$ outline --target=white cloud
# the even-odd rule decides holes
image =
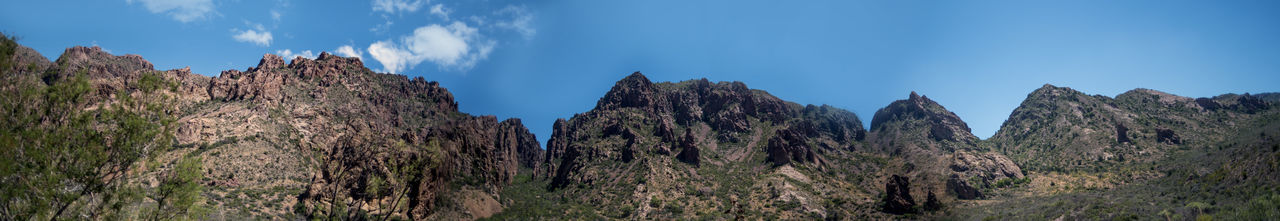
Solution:
[[[502,28],[513,30],[521,34],[524,38],[528,39],[532,37],[536,34],[536,29],[532,28],[533,15],[523,6],[518,7],[513,5],[508,6],[495,12],[495,14],[502,15],[511,15],[511,20],[501,20],[495,23],[495,26]]]
[[[146,9],[152,13],[165,13],[169,15],[174,19],[185,23],[206,18],[215,14],[214,7],[212,0],[126,0],[130,5],[136,1],[141,3]]]
[[[442,19],[446,21],[450,20],[449,15],[452,10],[446,8],[441,4],[436,4],[429,10],[430,14],[436,15],[441,17]]]
[[[237,29],[232,29],[231,31],[236,34],[233,35],[233,39],[240,42],[252,43],[261,46],[270,46],[273,39],[273,36],[271,32],[265,30],[265,27],[260,24],[254,24],[246,21],[246,24],[253,27],[253,29],[245,30],[241,31]]]
[[[105,48],[101,48],[96,40],[94,40],[91,42],[91,46],[96,47],[97,47],[103,51],[109,53],[109,54],[113,54],[115,53],[110,50]]]
[[[385,21],[385,23],[376,25],[368,30],[375,33],[382,34],[386,33],[394,23],[388,16],[384,15],[382,16]]]
[[[252,43],[262,46],[269,46],[273,38],[271,32],[265,31],[249,30],[245,30],[233,36],[236,41]]]
[[[379,41],[370,45],[368,49],[369,53],[372,57],[383,65],[383,71],[385,72],[398,73],[411,63],[415,65],[422,61],[411,61],[415,55],[405,50],[399,48],[392,43],[387,41]]]
[[[400,11],[415,12],[420,8],[428,2],[424,0],[373,0],[373,10],[388,13],[396,13]]]
[[[356,50],[353,46],[349,45],[345,45],[341,46],[335,51],[338,55],[346,57],[355,57],[360,59],[363,60],[362,55],[363,55],[363,51]]]
[[[478,24],[475,26],[485,26],[486,22],[486,18],[482,16],[471,15],[473,16],[468,16],[467,19],[476,24]]]
[[[397,43],[390,40],[379,41],[371,44],[367,50],[372,57],[383,65],[384,71],[396,73],[426,61],[438,64],[441,68],[455,68],[463,70],[473,67],[477,61],[485,59],[496,45],[495,41],[483,39],[476,28],[470,27],[463,23],[455,21],[447,26],[433,24],[415,29],[412,35],[402,37]]]
[[[300,53],[295,53],[289,49],[282,50],[277,50],[276,53],[286,60],[291,60],[297,57],[302,57],[310,59],[314,59],[318,56],[310,50],[305,50],[298,52]]]
[[[273,21],[277,22],[281,21],[282,17],[282,13],[274,9],[270,11],[270,15],[271,15]]]

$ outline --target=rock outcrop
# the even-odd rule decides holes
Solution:
[[[957,173],[980,177],[985,181],[993,181],[1004,178],[1024,178],[1023,172],[1014,162],[1002,154],[988,152],[980,153],[969,151],[957,151],[952,156],[951,164],[948,166],[951,170]]]
[[[980,190],[973,186],[968,181],[956,174],[952,174],[951,178],[948,178],[946,184],[946,188],[950,193],[955,195],[959,199],[980,199],[985,197]]]
[[[915,212],[915,208],[916,204],[910,192],[910,181],[908,177],[893,175],[888,180],[885,185],[885,197],[880,201],[884,204],[882,210],[885,212],[895,214],[903,214]]]
[[[1156,131],[1157,136],[1156,140],[1160,143],[1172,144],[1176,145],[1179,144],[1183,144],[1181,139],[1172,129],[1162,128],[1157,128]]]
[[[769,138],[767,147],[768,159],[776,166],[788,164],[793,162],[798,163],[813,162],[817,160],[816,155],[808,145],[808,138],[805,133],[809,128],[807,124],[801,124],[774,131],[774,137]]]
[[[1116,124],[1115,126],[1115,130],[1116,142],[1119,143],[1129,143],[1133,142],[1129,139],[1128,133],[1129,129],[1122,124]]]
[[[956,115],[927,97],[911,92],[907,100],[895,101],[888,106],[877,111],[871,123],[871,132],[914,130],[918,128],[926,133],[928,138],[937,141],[961,142],[971,144],[977,141],[976,136],[971,135],[971,129]],[[917,121],[910,121],[906,119],[913,119]],[[900,124],[893,124],[889,122],[894,122]]]
[[[680,146],[680,153],[675,157],[683,162],[691,164],[695,166],[700,165],[699,150],[697,144],[697,138],[693,135],[692,130],[687,130],[681,141]]]
[[[922,209],[926,211],[937,211],[943,209],[943,205],[942,204],[936,196],[933,191],[928,191],[927,194],[927,198],[924,204],[923,205]]]

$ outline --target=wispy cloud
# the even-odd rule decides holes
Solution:
[[[297,57],[301,57],[310,59],[314,59],[318,56],[310,50],[305,50],[295,53],[289,49],[282,50],[276,50],[276,54],[281,56],[284,60],[289,60],[293,59]]]
[[[435,63],[441,68],[453,68],[461,70],[471,69],[477,61],[485,59],[496,45],[496,41],[484,39],[479,33],[477,29],[469,26],[464,23],[456,21],[446,26],[434,24],[417,28],[412,35],[402,37],[398,41],[386,40],[372,43],[367,50],[372,57],[383,65],[384,71],[395,73],[405,70],[425,61]]]
[[[271,17],[274,22],[280,22],[282,18],[282,13],[277,10],[273,9],[271,10],[270,11],[270,15]]]
[[[231,31],[236,34],[232,36],[234,40],[241,42],[251,43],[256,44],[260,46],[270,46],[273,39],[272,33],[265,30],[265,27],[260,24],[256,24],[247,22],[246,23],[254,28],[246,30],[232,29]]]
[[[430,14],[436,15],[442,18],[443,20],[448,21],[450,20],[449,15],[450,14],[452,10],[449,9],[444,7],[443,4],[434,4],[429,11]]]
[[[385,16],[384,17],[385,23],[376,25],[368,30],[375,33],[382,34],[389,30],[391,28],[390,27],[395,23]]]
[[[518,6],[510,5],[494,13],[501,16],[510,16],[508,20],[500,20],[493,24],[497,27],[512,30],[517,32],[527,39],[531,38],[536,34],[536,30],[532,25],[534,17],[532,13],[524,6]]]
[[[136,2],[140,3],[149,11],[153,13],[163,13],[167,14],[176,20],[184,23],[207,18],[216,13],[212,0],[125,0],[130,4]]]
[[[402,11],[415,12],[428,3],[427,1],[423,0],[373,0],[373,10],[393,14]]]
[[[343,45],[336,49],[336,53],[341,56],[348,57],[355,57],[360,59],[363,60],[362,56],[364,51],[356,50],[353,46],[349,45]]]

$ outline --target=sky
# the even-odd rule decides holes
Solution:
[[[786,100],[804,104],[827,104],[855,112],[868,125],[876,110],[915,91],[933,99],[963,118],[980,138],[990,137],[1029,93],[1047,83],[1111,97],[1136,88],[1148,88],[1190,97],[1208,97],[1226,93],[1280,92],[1280,1],[898,1],[517,1],[375,0],[371,1],[221,0],[142,0],[86,1],[57,0],[49,1],[6,1],[0,9],[0,31],[20,38],[19,42],[54,60],[67,47],[97,45],[117,55],[139,54],[163,70],[189,67],[197,73],[216,77],[221,71],[255,66],[263,54],[314,57],[322,51],[362,59],[370,69],[438,81],[453,93],[463,113],[521,119],[545,145],[554,120],[590,110],[616,81],[638,70],[655,82],[706,78],[712,81],[740,81]]]

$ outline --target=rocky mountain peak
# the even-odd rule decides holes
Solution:
[[[96,46],[92,47],[77,46],[66,49],[62,55],[57,59],[56,63],[64,67],[62,71],[63,74],[71,75],[79,71],[86,71],[91,79],[102,78],[131,76],[136,74],[140,71],[155,69],[152,64],[138,55],[128,54],[121,56],[116,56],[111,54]]]
[[[656,89],[653,84],[649,79],[639,72],[634,72],[616,83],[607,94],[598,101],[596,109],[610,109],[630,107],[650,107],[656,104],[660,97],[656,95]]]
[[[966,141],[976,141],[968,125],[952,112],[948,111],[942,106],[924,96],[912,92],[906,100],[900,100],[893,102],[888,106],[877,111],[872,120],[871,131],[883,131],[892,127],[903,132],[919,130],[927,131],[930,138],[937,140]]]
[[[268,70],[282,68],[286,66],[285,62],[281,56],[277,55],[269,53],[264,54],[256,68],[262,70]]]
[[[58,59],[58,63],[75,65],[89,63],[107,63],[124,67],[128,67],[131,69],[153,69],[153,65],[138,55],[134,54],[127,54],[123,56],[116,56],[109,53],[97,46],[90,47],[78,46],[67,48],[64,52]],[[95,61],[113,61],[111,62],[93,62]],[[121,62],[118,64],[113,64],[116,62]]]
[[[1067,87],[1060,87],[1050,84],[1045,83],[1042,87],[1035,90],[1028,95],[1030,97],[1054,97],[1061,96],[1069,94],[1078,93],[1078,92],[1071,88]]]

